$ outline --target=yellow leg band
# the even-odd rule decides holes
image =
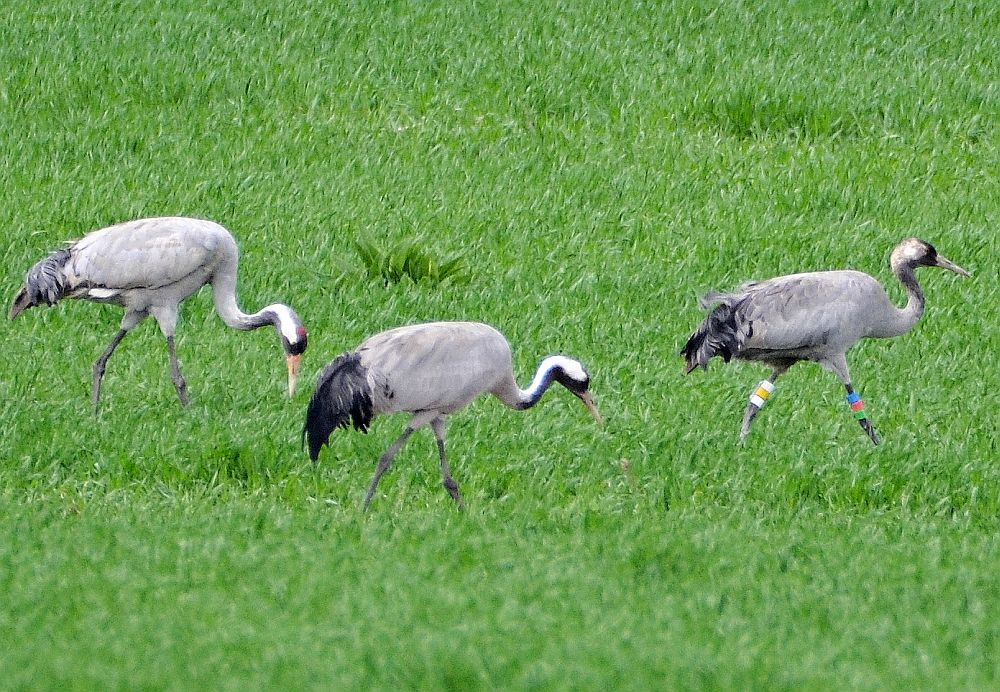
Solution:
[[[774,384],[767,380],[765,380],[760,383],[755,391],[750,395],[750,403],[758,408],[762,408],[770,396],[774,389]]]

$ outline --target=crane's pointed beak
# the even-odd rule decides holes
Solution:
[[[955,264],[943,256],[938,254],[935,261],[936,266],[949,270],[961,276],[969,277],[972,275],[968,271]]]
[[[604,420],[597,408],[592,395],[588,390],[582,393],[577,393],[577,395],[594,418],[598,424],[602,425],[604,424]]]
[[[288,394],[290,398],[294,395],[301,363],[301,354],[287,355],[288,379]]]

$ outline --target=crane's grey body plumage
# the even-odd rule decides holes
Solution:
[[[900,335],[912,329],[924,312],[925,298],[913,272],[917,266],[939,266],[963,275],[969,274],[942,256],[929,243],[913,238],[901,242],[891,254],[890,265],[909,295],[904,308],[896,307],[880,283],[868,274],[849,270],[801,273],[745,284],[731,293],[710,292],[701,300],[702,308],[713,308],[680,352],[686,357],[687,372],[706,366],[713,356],[762,362],[772,367],[771,384],[794,364],[803,360],[814,361],[835,373],[841,380],[850,395],[854,394],[845,353],[862,338],[888,338]],[[742,430],[745,438],[760,406],[748,406]],[[879,438],[867,418],[858,419],[877,445]]]
[[[595,417],[599,417],[588,390],[590,377],[577,361],[559,355],[544,359],[529,390],[520,390],[514,378],[510,344],[497,330],[485,324],[468,322],[436,322],[397,328],[369,337],[354,351],[338,357],[321,374],[307,412],[303,433],[308,439],[311,460],[315,461],[335,428],[353,426],[366,432],[374,416],[407,411],[413,415],[403,433],[381,459],[365,501],[367,508],[379,480],[412,432],[424,426],[430,426],[437,437],[445,486],[456,501],[462,506],[461,496],[448,468],[444,448],[445,418],[484,393],[491,393],[509,407],[521,409],[535,405],[553,381],[559,381],[584,402]]]
[[[882,286],[872,276],[856,271],[826,271],[788,275],[765,281],[746,283],[733,293],[709,293],[700,300],[703,308],[718,303],[695,334],[700,343],[688,367],[705,367],[714,355],[767,362],[773,359],[823,360],[831,353],[848,348],[861,338],[879,336],[886,332],[884,318],[896,310]],[[876,319],[858,319],[858,315],[870,315]]]
[[[507,395],[506,404],[510,401],[511,389],[500,386],[513,383],[511,348],[505,338],[496,330],[485,324],[458,322],[422,324],[393,329],[376,335],[363,342],[357,350],[362,366],[367,368],[373,395],[375,411],[380,414],[408,411],[434,411],[447,415],[465,406],[481,393],[490,392]],[[458,369],[475,375],[462,378]]]
[[[236,241],[224,227],[212,221],[180,217],[164,217],[131,221],[94,231],[38,262],[28,273],[24,287],[12,303],[10,318],[14,319],[27,308],[40,305],[52,305],[65,297],[118,305],[126,311],[118,334],[95,364],[93,400],[96,411],[100,395],[100,385],[106,363],[124,336],[148,316],[155,317],[168,343],[173,379],[182,403],[187,403],[186,383],[180,373],[174,343],[179,304],[207,283],[212,284],[215,307],[229,327],[247,330],[271,324],[278,329],[289,360],[290,390],[294,388],[294,376],[298,367],[298,360],[307,342],[305,329],[291,308],[277,303],[249,316],[239,309],[235,295],[239,253]]]

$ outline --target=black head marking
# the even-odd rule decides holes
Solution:
[[[285,351],[288,355],[300,355],[305,352],[308,344],[308,335],[303,327],[299,327],[298,331],[299,335],[299,340],[294,343],[289,342],[288,339],[282,336],[282,344]]]
[[[556,366],[553,370],[553,375],[555,380],[574,393],[583,393],[589,391],[590,378],[589,373],[583,368],[584,379],[580,380],[572,377],[564,370],[562,366]]]

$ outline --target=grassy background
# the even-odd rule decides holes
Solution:
[[[311,328],[300,394],[282,397],[283,365],[273,333],[228,331],[214,314],[207,291],[185,303],[177,342],[194,402],[186,411],[177,404],[162,339],[152,322],[132,334],[109,364],[100,419],[89,415],[90,366],[118,327],[120,309],[71,302],[6,323],[0,375],[0,678],[10,687],[472,687],[984,687],[997,683],[1000,623],[997,321],[1000,11],[988,3],[840,2],[648,3],[309,2],[137,3],[9,2],[0,13],[0,223],[3,283],[12,299],[28,267],[64,240],[124,219],[173,213],[211,218],[231,228],[241,243],[240,295],[247,310],[279,299],[291,303]],[[385,479],[367,517],[358,510],[376,458],[403,426],[403,418],[381,420],[370,435],[338,434],[314,469],[299,448],[299,432],[313,378],[327,361],[379,329],[433,319],[476,319],[496,324],[514,343],[517,372],[527,382],[541,356],[562,350],[586,362],[608,425],[597,429],[571,396],[557,392],[523,415],[484,399],[451,420],[451,464],[470,510],[460,516],[441,486],[431,434],[416,434]],[[877,275],[903,300],[884,263],[893,244],[916,234],[976,274],[971,281],[925,269],[929,311],[911,335],[859,345],[851,354],[853,377],[885,442],[873,449],[847,409],[835,377],[805,364],[787,374],[747,446],[736,445],[745,398],[764,371],[749,364],[682,377],[678,350],[699,319],[698,293],[790,271],[854,266]],[[360,237],[390,248],[416,241],[433,258],[465,253],[468,281],[383,284],[368,277],[352,243]]]

